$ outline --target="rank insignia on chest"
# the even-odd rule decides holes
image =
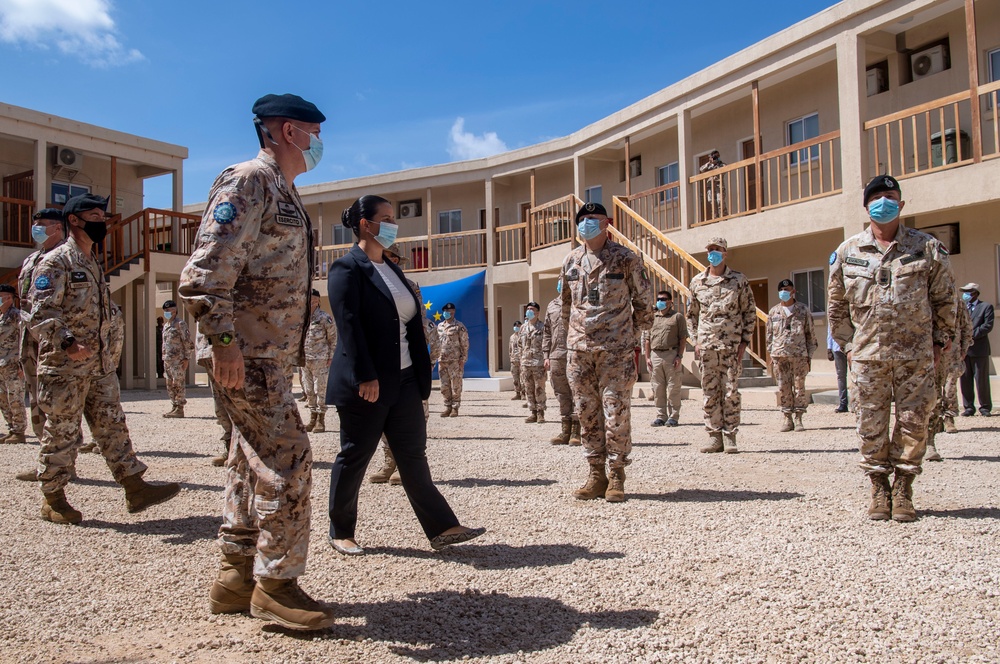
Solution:
[[[218,223],[223,225],[231,223],[237,217],[237,211],[235,206],[228,201],[217,204],[213,211],[213,220]]]
[[[292,226],[302,226],[303,224],[302,220],[297,217],[293,217],[279,214],[274,216],[276,223],[283,225]]]
[[[42,290],[47,289],[51,286],[51,281],[47,275],[41,275],[35,279],[34,285],[36,289]]]
[[[70,277],[71,283],[79,283],[87,281],[87,276],[85,272],[81,271],[72,271]]]
[[[877,271],[876,281],[878,285],[883,287],[888,286],[891,280],[891,272],[889,267],[883,266]]]
[[[575,281],[579,279],[579,273],[578,269],[574,268],[568,273],[567,273],[566,277],[568,281]]]
[[[900,259],[900,264],[905,265],[911,263],[924,257],[924,252],[920,251],[914,254],[906,256]]]
[[[279,213],[283,215],[298,217],[300,216],[298,210],[295,205],[286,201],[278,201],[277,204]]]

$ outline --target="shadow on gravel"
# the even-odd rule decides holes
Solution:
[[[634,446],[648,447],[651,446],[665,446],[669,447],[673,446],[684,447],[693,445],[695,443],[687,442],[678,442],[672,443],[658,442],[638,441],[634,441]]]
[[[517,439],[513,436],[496,437],[488,436],[455,437],[448,436],[427,435],[428,440],[444,440],[467,441],[492,440],[505,441],[509,441]]]
[[[922,517],[962,518],[965,519],[1000,519],[1000,509],[996,508],[962,508],[951,510],[919,510],[918,514]]]
[[[131,523],[119,523],[85,519],[79,527],[112,530],[122,534],[160,537],[162,542],[173,545],[189,545],[200,540],[212,540],[216,538],[222,518],[216,514],[215,516],[192,516],[169,519],[154,519]]]
[[[1000,462],[1000,456],[985,456],[965,455],[967,456],[955,457],[946,457],[947,460],[956,461],[975,461],[996,462]]]
[[[393,547],[365,547],[366,554],[382,554],[397,557],[437,560],[442,560],[469,565],[478,570],[494,570],[517,569],[528,567],[550,567],[570,564],[578,560],[607,560],[624,558],[624,554],[616,551],[602,552],[593,552],[582,546],[567,544],[545,544],[518,546],[503,544],[475,545],[455,547],[439,552],[411,548]]]
[[[435,482],[437,484],[463,488],[496,487],[515,487],[546,486],[556,484],[556,480],[546,479],[518,480],[496,479],[472,478],[467,478],[463,479],[457,479]]]
[[[140,451],[137,451],[137,454],[143,457],[178,458],[211,458],[213,455],[188,452],[183,452],[171,450],[144,450]]]
[[[766,492],[739,490],[728,491],[679,489],[673,492],[658,494],[627,494],[627,500],[642,500],[676,502],[730,502],[790,500],[803,497],[803,494],[788,492]]]
[[[86,478],[80,478],[72,480],[71,484],[86,486],[90,486],[120,488],[119,484],[112,480],[102,480]],[[193,491],[206,491],[221,492],[223,488],[221,485],[212,485],[196,484],[184,482],[179,482],[180,488]],[[157,484],[172,480],[168,478],[150,479],[150,483]]]
[[[435,591],[408,595],[406,599],[377,603],[338,604],[335,611],[339,618],[363,618],[363,625],[338,624],[322,632],[295,633],[273,625],[265,626],[264,631],[279,632],[298,639],[311,640],[316,638],[357,640],[368,639],[388,643],[394,654],[420,661],[439,661],[495,657],[522,652],[537,652],[567,644],[584,625],[593,629],[630,630],[651,625],[659,616],[657,612],[637,609],[614,611],[578,611],[557,600],[541,597],[516,597],[504,594],[484,594],[476,592]]]
[[[748,450],[747,453],[778,454],[811,454],[842,453],[846,454],[848,453],[857,452],[857,448],[849,448],[845,449],[782,449],[760,450]]]

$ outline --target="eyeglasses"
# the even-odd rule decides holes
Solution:
[[[672,301],[666,298],[657,298],[657,301],[660,302],[669,302]]]

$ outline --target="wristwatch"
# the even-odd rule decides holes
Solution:
[[[215,335],[208,335],[207,337],[209,344],[213,346],[228,347],[234,342],[235,338],[233,334],[229,332],[225,332]]]
[[[66,350],[73,345],[76,341],[73,336],[65,337],[61,343],[61,350],[65,351]]]

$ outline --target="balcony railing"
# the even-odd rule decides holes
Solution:
[[[624,201],[643,218],[656,228],[664,232],[681,229],[682,225],[682,217],[679,198],[680,183],[672,183],[625,197]]]
[[[983,159],[990,159],[1000,157],[1000,114],[997,110],[1000,102],[1000,81],[996,81],[978,87],[980,101],[982,132],[982,147]]]
[[[475,267],[484,267],[486,263],[486,230],[476,230],[436,235],[428,236],[418,236],[398,238],[395,244],[401,255],[409,260],[404,269],[408,272],[422,272],[430,270]],[[316,264],[315,279],[324,279],[328,276],[329,266],[351,250],[353,243],[347,244],[320,246],[316,248]]]
[[[191,254],[201,220],[200,216],[175,211],[146,208],[124,219],[117,215],[108,220],[108,234],[99,251],[98,257],[106,272],[113,271],[137,259],[143,259],[144,270],[149,270],[149,258],[151,253],[165,253],[187,256]]]
[[[531,208],[529,212],[529,234],[531,251],[571,241],[574,233],[574,219],[579,206],[577,198],[572,194]]]
[[[500,264],[518,262],[526,260],[527,253],[526,232],[528,223],[520,223],[496,227],[495,231],[494,242],[495,263]]]
[[[24,246],[29,247],[35,245],[29,232],[35,208],[34,201],[0,196],[0,214],[2,214],[2,244],[14,246]]]
[[[838,193],[841,189],[839,162],[840,148],[840,131],[834,131],[794,145],[763,153],[760,158],[762,210],[810,200]],[[751,209],[755,208],[756,192],[749,191]]]
[[[692,225],[696,226],[704,224],[713,223],[748,214],[754,210],[752,195],[747,192],[756,187],[753,183],[755,160],[751,158],[706,171],[690,178],[694,197],[695,220]]]

